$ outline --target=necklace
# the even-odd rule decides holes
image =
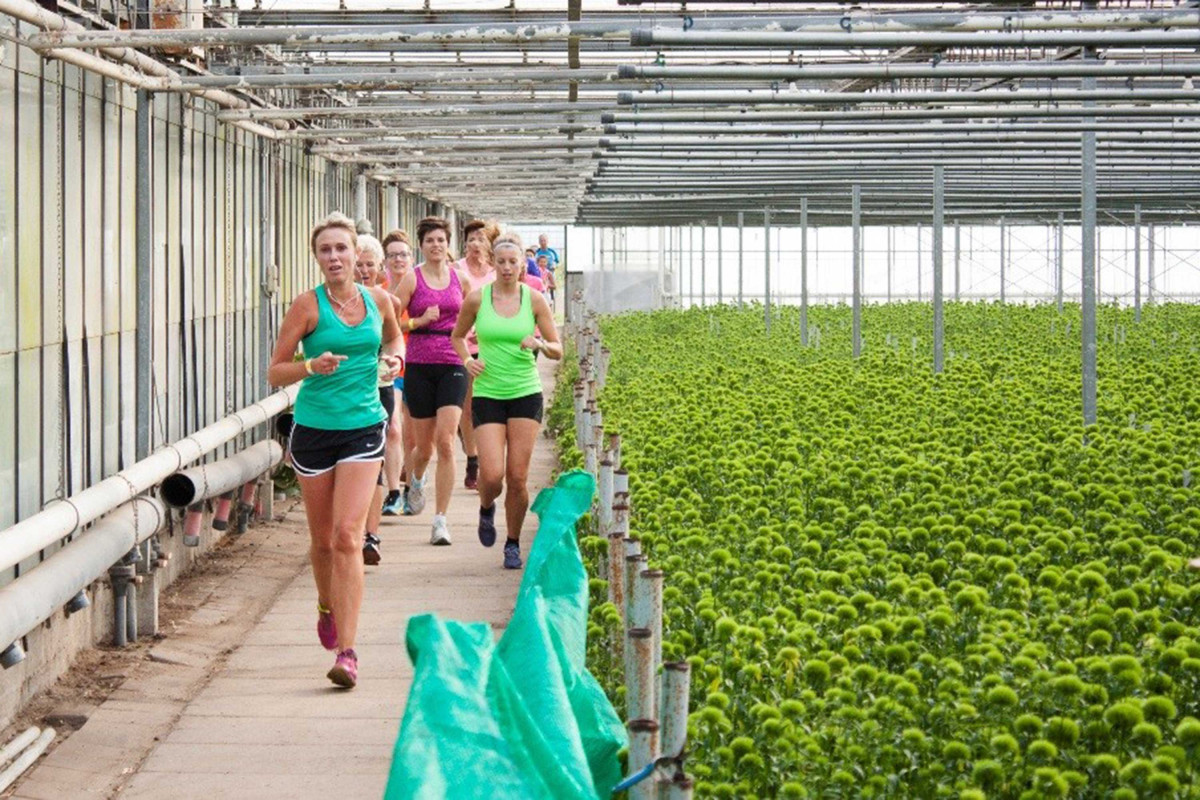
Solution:
[[[327,296],[331,302],[336,304],[339,312],[344,312],[348,306],[351,306],[359,295],[359,291],[355,290],[353,296],[344,302],[339,300],[333,295],[328,286],[328,284],[325,284],[325,289]]]

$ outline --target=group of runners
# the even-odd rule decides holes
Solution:
[[[380,240],[358,233],[352,220],[335,213],[314,228],[309,242],[324,279],[320,285],[297,296],[282,323],[268,378],[273,387],[303,381],[295,404],[289,456],[299,482],[310,528],[312,565],[318,596],[317,638],[336,658],[327,678],[346,689],[357,683],[358,662],[354,644],[364,585],[364,566],[381,560],[380,521],[384,514],[421,514],[432,493],[431,545],[451,545],[447,514],[455,478],[458,437],[468,458],[464,484],[479,493],[478,539],[487,548],[497,541],[496,500],[505,493],[503,567],[521,568],[520,536],[529,504],[527,475],[543,414],[543,394],[535,360],[540,355],[559,360],[563,355],[552,312],[558,256],[542,235],[538,249],[525,248],[519,236],[502,232],[497,224],[476,219],[465,226],[465,257],[453,261],[450,224],[442,218],[428,217],[417,224],[418,265],[407,233],[395,230]],[[436,452],[434,475],[427,473]]]

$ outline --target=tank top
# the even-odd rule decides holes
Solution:
[[[494,282],[497,276],[495,269],[491,268],[481,277],[474,275],[470,270],[465,258],[464,258],[455,263],[469,275],[472,290],[476,289],[480,289]],[[469,353],[474,356],[478,355],[479,349],[476,330],[473,328],[468,332],[467,339],[467,345]]]
[[[442,364],[461,365],[462,361],[454,351],[450,341],[450,334],[454,327],[463,301],[462,289],[457,273],[449,264],[450,277],[447,287],[439,290],[432,289],[425,281],[422,267],[415,268],[416,288],[407,307],[411,318],[419,318],[431,306],[439,306],[440,317],[430,325],[412,330],[410,335],[407,362],[417,364]]]
[[[375,425],[387,418],[376,388],[378,357],[382,341],[382,317],[370,293],[362,285],[354,284],[362,296],[366,312],[363,320],[355,326],[348,325],[336,314],[323,287],[315,289],[318,307],[318,324],[301,342],[306,357],[315,357],[325,352],[348,356],[331,375],[315,374],[304,378],[295,403],[294,418],[296,423],[312,428],[328,430],[351,430]]]
[[[521,340],[534,333],[535,321],[530,288],[520,284],[520,308],[514,317],[505,317],[497,313],[493,306],[492,293],[494,285],[483,287],[480,307],[475,324],[480,346],[479,356],[484,365],[484,372],[474,379],[474,396],[502,400],[509,400],[541,392],[542,388],[533,352],[520,347]]]

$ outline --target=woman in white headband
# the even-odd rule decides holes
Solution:
[[[534,446],[541,424],[543,412],[542,386],[533,354],[540,352],[553,360],[563,357],[551,309],[544,296],[520,282],[524,269],[524,249],[515,233],[498,236],[492,246],[492,261],[496,276],[494,283],[471,292],[464,301],[450,340],[469,374],[474,377],[474,394],[470,410],[475,427],[479,461],[478,487],[480,502],[478,533],[481,543],[490,548],[496,540],[495,501],[506,487],[504,568],[521,568],[520,535],[529,504],[527,479]],[[478,357],[471,357],[466,336],[473,326],[479,343]]]

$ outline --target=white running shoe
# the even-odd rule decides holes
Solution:
[[[440,514],[434,516],[431,535],[431,544],[435,546],[447,546],[452,544],[445,516]]]
[[[425,480],[419,480],[414,477],[410,483],[408,494],[408,502],[410,511],[412,515],[420,514],[424,509],[426,502],[424,491]]]

